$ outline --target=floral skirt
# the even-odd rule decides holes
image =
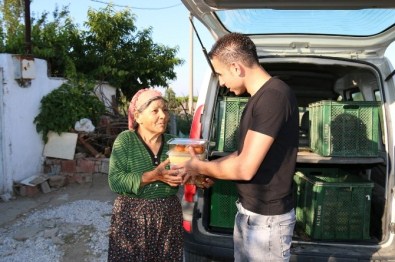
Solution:
[[[183,256],[182,212],[180,202],[176,195],[167,198],[149,199],[142,199],[132,198],[125,196],[118,196],[114,203],[109,236],[108,262],[119,261],[125,262],[128,261],[182,261]]]

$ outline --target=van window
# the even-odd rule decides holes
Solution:
[[[378,101],[382,101],[381,94],[379,90],[375,90],[374,92],[375,100]]]
[[[363,96],[361,92],[355,92],[351,93],[351,95],[352,101],[364,101],[364,100]]]

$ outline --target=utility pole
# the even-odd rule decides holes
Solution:
[[[193,112],[193,27],[191,23],[190,28],[190,63],[189,61],[190,65],[189,71],[190,69],[189,76],[189,95],[188,104],[189,114],[192,114]],[[190,16],[191,22],[193,18],[191,14],[190,13]]]
[[[30,5],[30,0],[24,0],[25,7],[24,9],[25,13],[24,18],[25,16],[25,54],[28,55],[32,54],[31,37],[31,32]]]

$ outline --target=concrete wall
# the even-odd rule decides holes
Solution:
[[[3,72],[1,101],[2,105],[0,109],[1,122],[0,126],[1,130],[1,147],[0,168],[0,194],[12,193],[12,186],[14,181],[19,181],[42,172],[44,158],[42,156],[44,145],[40,134],[36,133],[36,127],[33,123],[34,118],[39,112],[41,98],[61,85],[65,80],[62,78],[49,78],[47,75],[47,65],[46,61],[39,59],[33,59],[31,65],[33,69],[31,73],[35,78],[31,80],[31,84],[24,87],[19,85],[15,78],[19,73],[12,55],[6,54],[0,54],[0,68]]]

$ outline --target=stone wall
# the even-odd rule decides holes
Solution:
[[[109,158],[95,158],[91,157],[87,158],[77,158],[73,160],[67,160],[55,158],[46,158],[44,162],[44,173],[48,174],[59,175],[63,175],[67,176],[75,174],[84,174],[89,173],[87,174],[101,173],[108,174],[108,164]]]
[[[51,158],[46,158],[44,165],[44,173],[52,175],[59,175],[63,176],[68,179],[69,184],[75,182],[80,183],[92,181],[90,177],[94,174],[99,173],[108,174],[109,164],[109,158],[95,158],[79,158],[72,160],[66,160]]]
[[[91,183],[95,174],[99,174],[108,175],[109,163],[109,158],[91,158],[77,158],[73,160],[66,160],[55,158],[46,158],[44,162],[44,168],[43,166],[44,173],[38,176],[38,181],[37,185],[27,185],[18,183],[14,184],[14,193],[21,196],[33,197],[38,194],[51,192],[53,190],[74,183],[82,184],[85,183]]]

